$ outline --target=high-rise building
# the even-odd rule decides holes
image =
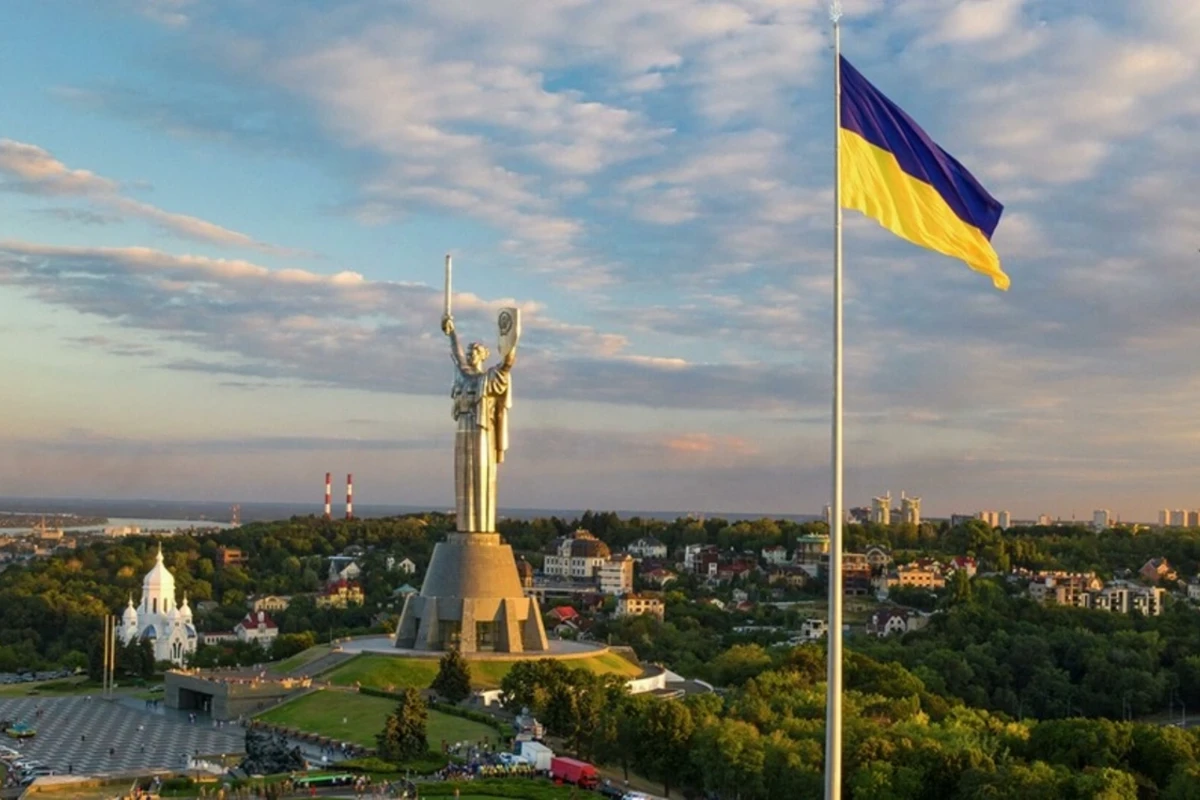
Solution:
[[[1163,527],[1168,527],[1171,523],[1170,521],[1171,513],[1170,509],[1163,509],[1158,512],[1158,524]]]
[[[993,528],[1000,527],[1000,512],[985,510],[977,513],[975,518],[985,522],[989,527]]]
[[[1007,530],[1011,525],[1011,513],[1005,510],[998,512],[997,527],[1003,530]]]
[[[1170,525],[1174,527],[1185,527],[1187,524],[1187,512],[1184,510],[1172,510],[1170,513]]]
[[[1191,528],[1200,526],[1200,512],[1194,510],[1187,512],[1187,526]]]
[[[1110,521],[1111,514],[1109,510],[1105,509],[1098,509],[1093,511],[1092,527],[1097,531],[1101,531],[1110,527]]]
[[[883,525],[890,525],[891,521],[891,497],[889,492],[882,497],[875,497],[872,499],[871,522]]]
[[[907,524],[919,525],[921,521],[921,498],[917,497],[907,497],[902,492],[901,503],[902,521]]]

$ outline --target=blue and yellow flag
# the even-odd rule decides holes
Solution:
[[[1003,208],[958,161],[939,147],[910,117],[866,80],[845,58],[841,57],[841,111],[839,137],[841,168],[841,206],[863,212],[894,233],[910,242],[961,260],[975,270],[991,277],[996,288],[1007,291],[1010,283],[990,242]]]

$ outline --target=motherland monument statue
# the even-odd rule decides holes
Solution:
[[[462,653],[547,651],[548,644],[537,601],[525,596],[511,547],[503,543],[495,529],[498,468],[509,446],[508,418],[513,396],[512,374],[520,332],[520,314],[517,308],[502,308],[498,314],[500,363],[487,368],[488,348],[475,341],[464,350],[459,341],[451,307],[451,257],[445,257],[445,297],[441,328],[449,339],[456,375],[451,392],[452,415],[457,424],[454,459],[456,530],[435,546],[421,592],[406,599],[395,639],[396,648],[439,651],[458,648]]]

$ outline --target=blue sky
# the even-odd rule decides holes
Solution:
[[[360,503],[451,504],[448,346],[438,331],[443,253],[455,253],[456,319],[464,335],[494,343],[496,309],[515,302],[525,313],[512,447],[501,478],[501,505],[818,513],[828,494],[832,110],[830,32],[824,3],[781,0],[488,0],[301,2],[294,0],[51,0],[0,6],[0,329],[4,335],[0,478],[6,494],[319,501],[323,472],[355,472]],[[855,505],[887,490],[924,496],[927,514],[1006,507],[1019,516],[1089,514],[1093,507],[1147,520],[1161,507],[1195,507],[1200,279],[1200,5],[1188,0],[906,0],[845,0],[844,54],[978,176],[1006,208],[994,240],[1014,287],[1004,294],[954,261],[903,244],[858,215],[847,214],[847,498]]]

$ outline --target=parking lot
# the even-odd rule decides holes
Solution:
[[[19,752],[22,759],[37,762],[59,774],[95,774],[149,768],[182,768],[189,756],[244,753],[244,730],[236,726],[213,728],[211,722],[201,721],[190,723],[185,716],[140,709],[135,704],[80,697],[66,698],[0,698],[0,718],[29,723],[36,728],[36,736],[21,741],[0,736],[0,744]]]

